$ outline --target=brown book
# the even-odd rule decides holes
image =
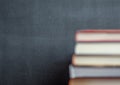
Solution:
[[[81,78],[77,79],[72,79],[69,81],[69,85],[120,85],[120,78]]]
[[[120,66],[120,55],[73,55],[72,60],[72,64],[76,66],[101,66],[105,67],[106,65],[106,67],[111,66],[109,67],[114,66]]]

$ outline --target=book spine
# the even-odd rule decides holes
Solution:
[[[120,33],[120,30],[119,29],[111,30],[113,29],[109,30],[105,29],[107,30],[78,30],[77,33]]]
[[[114,39],[109,38],[107,39],[103,38],[97,39],[91,39],[93,38],[89,39],[84,40],[86,39],[81,39],[79,35],[81,34],[86,34],[84,35],[90,34],[101,34],[99,35],[106,34],[118,34],[116,35],[120,34],[120,30],[79,30],[81,31],[77,31],[75,34],[75,41],[78,42],[120,42],[120,41],[119,37],[118,39],[114,38],[116,39],[112,38]],[[79,38],[80,38],[80,39],[79,40]],[[83,36],[83,35],[82,35],[82,36]]]
[[[103,68],[95,67],[78,67],[70,66],[70,69],[68,70],[72,71],[70,73],[70,78],[73,78],[71,79],[76,78],[98,78],[96,77],[100,78],[100,77],[104,78],[103,77],[105,78],[108,77],[106,78],[110,77],[112,77],[110,78],[116,77],[120,78],[120,68],[112,68],[106,67],[108,68],[104,67],[106,68],[101,67]]]
[[[70,78],[75,78],[76,77],[75,72],[75,70],[72,66],[71,64],[69,67],[69,70]]]

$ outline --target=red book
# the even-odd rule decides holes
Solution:
[[[120,33],[120,30],[116,29],[117,30],[112,29],[114,30],[110,29],[112,30],[80,30],[76,32],[80,32],[85,33],[83,32],[88,33]]]
[[[68,85],[120,85],[120,78],[80,78],[76,79],[72,79],[70,80]]]
[[[120,30],[116,30],[118,29],[114,30],[80,30],[76,32],[75,39],[76,42],[114,42],[115,41],[120,42]]]

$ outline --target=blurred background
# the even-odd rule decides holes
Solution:
[[[68,66],[71,62],[71,58],[73,53],[74,53],[74,35],[76,31],[76,30],[85,29],[119,29],[120,27],[120,0],[0,0],[0,85],[66,85],[68,84],[69,76],[69,71]]]

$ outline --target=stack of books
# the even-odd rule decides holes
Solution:
[[[72,63],[69,67],[70,73],[70,78],[69,85],[120,85],[120,30],[81,30],[76,32],[75,41],[76,41],[75,52],[72,58]]]

